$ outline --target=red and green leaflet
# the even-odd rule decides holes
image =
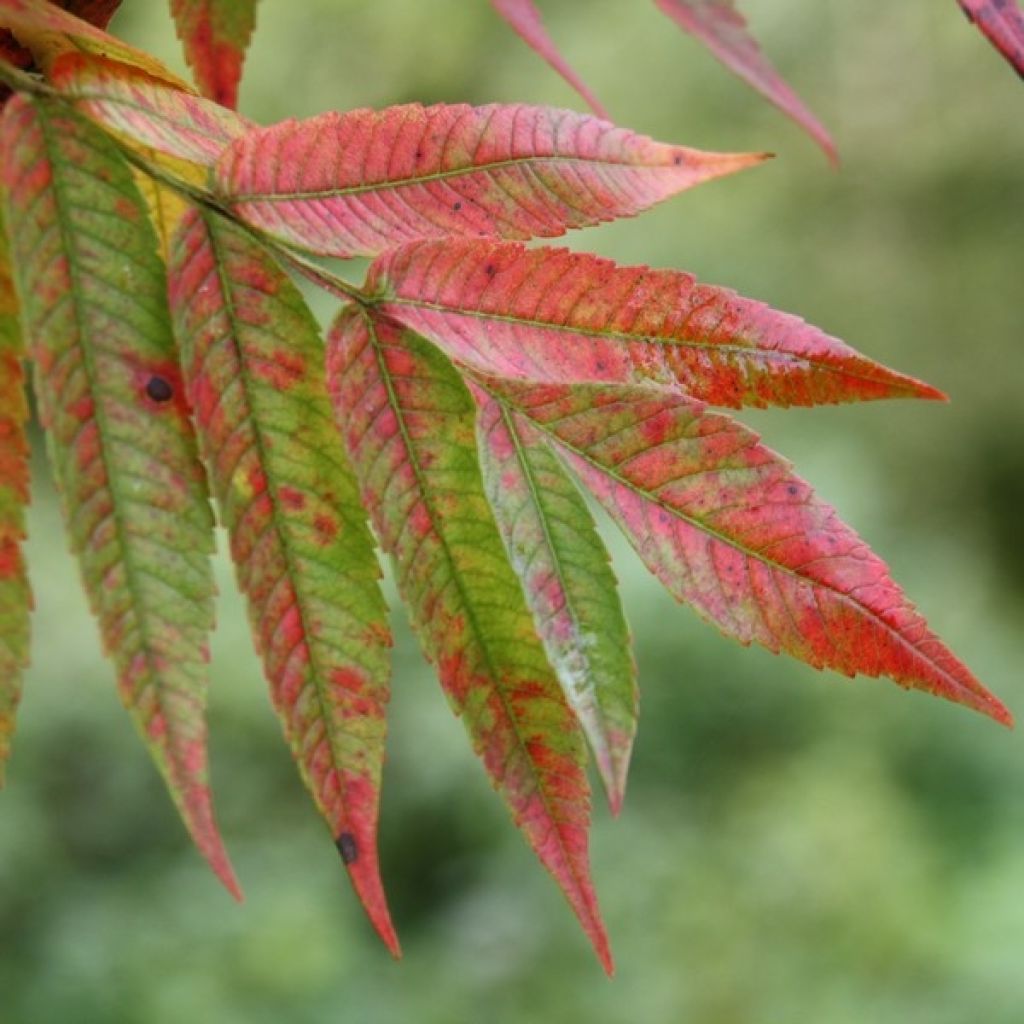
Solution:
[[[378,585],[379,569],[355,480],[337,436],[324,383],[322,345],[316,325],[294,285],[252,239],[221,220],[192,211],[181,226],[171,258],[170,294],[188,389],[221,517],[230,532],[232,553],[279,717],[304,779],[339,848],[358,894],[385,942],[397,953],[398,947],[385,902],[377,865],[376,830],[389,675],[387,611]]]
[[[964,12],[979,28],[1019,74],[1024,78],[1024,11],[1015,0],[958,0]]]
[[[24,510],[28,500],[29,478],[28,445],[24,430],[28,409],[25,395],[22,362],[24,354],[6,233],[4,229],[0,238],[0,787],[4,783],[6,763],[9,757],[17,707],[20,699],[22,673],[28,663],[31,596],[25,568],[22,546],[25,537]]]
[[[654,141],[592,117],[534,106],[405,106],[328,115],[261,128],[195,93],[150,58],[101,31],[115,3],[69,4],[93,25],[41,0],[0,0],[0,19],[48,79],[45,87],[14,69],[21,56],[1,39],[4,80],[29,93],[7,104],[0,126],[0,165],[20,308],[0,266],[0,770],[7,758],[27,649],[30,598],[21,551],[27,472],[21,338],[34,368],[35,392],[71,539],[127,704],[199,848],[232,892],[238,889],[214,822],[206,765],[207,638],[212,626],[210,480],[283,733],[372,923],[394,954],[399,951],[378,868],[377,833],[390,680],[390,638],[370,520],[392,564],[419,639],[490,778],[535,852],[561,887],[607,970],[612,961],[589,869],[587,742],[614,813],[621,807],[638,715],[636,673],[613,573],[583,493],[601,503],[666,589],[728,635],[849,675],[885,676],[1010,722],[1009,713],[930,631],[875,554],[750,430],[709,407],[784,406],[943,396],[793,316],[679,272],[620,266],[595,256],[522,243],[639,212],[687,188],[760,162],[762,155],[707,153]],[[255,5],[178,0],[174,10],[204,92],[232,101]],[[680,22],[768,74],[730,2],[659,3]],[[282,264],[296,268],[346,301],[325,341]],[[376,257],[359,289],[306,259],[304,254]],[[532,1],[493,0],[535,46],[552,50]]]
[[[334,257],[372,256],[399,243],[425,237],[462,235],[524,238],[560,235],[566,230],[633,215],[682,190],[761,162],[762,154],[719,154],[666,145],[585,115],[531,106],[406,105],[381,111],[365,110],[327,114],[252,131],[226,148],[214,171],[215,192],[246,222],[290,244]]]
[[[119,692],[147,743],[196,842],[226,886],[238,890],[215,825],[207,776],[205,722],[208,639],[213,624],[212,521],[177,364],[166,295],[166,278],[146,212],[129,170],[106,137],[59,105],[15,98],[4,112],[2,181],[8,195],[8,220],[24,326],[35,370],[35,390],[68,528],[93,609],[100,620],[105,648],[117,665]]]

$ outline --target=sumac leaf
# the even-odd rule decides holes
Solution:
[[[498,13],[528,45],[580,95],[597,116],[607,118],[607,113],[594,94],[561,54],[545,28],[541,14],[533,0],[491,0],[493,7]]]
[[[183,44],[186,58],[204,95],[229,108],[236,108],[245,53],[255,26],[257,0],[171,0],[171,8],[178,35]]]
[[[353,884],[376,929],[396,956],[399,949],[380,881],[376,839],[389,675],[387,612],[378,583],[380,571],[354,477],[334,422],[324,380],[322,343],[316,323],[293,284],[263,248],[221,218],[190,211],[174,241],[169,292],[190,395],[221,518],[230,532],[232,553],[277,712],[303,778],[340,849]]]
[[[24,386],[22,335],[18,321],[18,305],[11,274],[10,253],[5,226],[0,218],[0,788],[4,784],[6,765],[10,755],[16,712],[20,700],[23,670],[28,665],[31,597],[22,547],[25,536],[24,510],[29,498],[29,449],[24,428],[28,412]]]
[[[212,164],[227,145],[251,128],[252,124],[237,114],[210,101],[172,87],[132,67],[78,53],[69,53],[57,58],[52,73],[53,82],[77,101],[79,108],[92,119],[139,145],[176,158],[200,164]]]
[[[559,235],[567,230],[635,214],[680,191],[760,162],[764,155],[710,153],[662,144],[586,115],[548,108],[523,106],[405,106],[327,114],[255,130],[227,148],[215,170],[215,189],[242,219],[292,244],[337,258],[374,254],[415,238],[458,235],[522,238]]]
[[[127,167],[103,134],[63,107],[16,97],[6,108],[2,123],[2,180],[8,190],[10,230],[27,345],[35,366],[35,389],[72,546],[78,558],[92,607],[99,619],[105,649],[116,665],[120,696],[142,734],[199,849],[228,888],[237,895],[237,885],[215,825],[208,782],[206,746],[207,638],[213,624],[212,519],[173,346],[164,271],[144,206]]]
[[[963,11],[978,27],[1018,73],[1024,78],[1024,12],[1015,0],[958,0]]]
[[[654,0],[657,6],[684,30],[697,38],[728,68],[758,91],[803,128],[818,144],[833,163],[838,162],[838,154],[830,135],[764,55],[748,30],[746,21],[733,0]]]
[[[528,418],[558,444],[583,483],[609,511],[645,563],[674,596],[744,644],[756,642],[775,652],[784,651],[817,668],[831,668],[848,675],[887,676],[904,687],[920,689],[973,708],[1009,725],[1010,713],[944,646],[890,578],[886,566],[790,468],[782,458],[760,444],[755,434],[725,415],[707,412],[700,402],[639,387],[598,385],[543,385],[493,379],[485,381],[491,392]]]
[[[547,248],[528,249],[518,243],[454,240],[416,243],[384,255],[372,266],[367,286],[380,296],[381,310],[440,345],[452,358],[494,375],[560,382],[579,380],[648,384],[681,391],[712,404],[728,406],[806,405],[902,397],[941,398],[937,390],[878,364],[802,320],[721,288],[700,284],[687,273],[618,266],[600,257]]]
[[[425,652],[434,664],[453,709],[461,715],[485,768],[531,846],[562,888],[607,970],[611,970],[610,954],[590,876],[588,860],[589,796],[584,766],[585,750],[576,722],[539,641],[519,583],[510,566],[483,488],[476,449],[474,403],[465,385],[441,353],[417,336],[351,308],[342,311],[328,338],[328,379],[336,412],[380,540],[394,560],[396,577]]]
[[[622,805],[636,723],[638,695],[629,634],[608,555],[583,498],[540,432],[527,421],[471,382],[470,388],[478,405],[478,432],[481,467],[486,490],[512,566],[521,582],[540,637],[565,694],[588,739],[612,809],[617,814]]]

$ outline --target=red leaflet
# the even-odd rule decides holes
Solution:
[[[765,57],[747,29],[746,21],[737,9],[733,0],[654,0],[658,7],[685,30],[699,39],[727,67],[746,81],[807,131],[821,147],[833,163],[838,163],[838,155],[830,135]]]
[[[256,0],[171,0],[171,8],[178,35],[184,46],[186,58],[204,95],[229,108],[235,108],[244,58],[255,24]]]
[[[1014,0],[957,0],[969,19],[977,25],[1022,77],[1024,77],[1024,13]]]
[[[757,642],[776,652],[785,651],[814,666],[833,668],[848,675],[888,676],[905,687],[919,688],[978,710],[1007,725],[1011,714],[929,630],[877,557],[791,470],[783,459],[758,443],[757,435],[724,415],[705,412],[702,403],[637,387],[600,385],[552,386],[489,379],[484,384],[559,442],[580,478],[609,511],[652,572],[678,597],[743,644]]]
[[[607,971],[611,972],[611,959],[590,876],[588,858],[589,797],[580,732],[537,637],[518,579],[512,571],[485,495],[477,459],[473,401],[461,379],[440,352],[414,334],[350,308],[341,313],[328,339],[328,380],[337,415],[379,537],[395,563],[397,581],[427,655],[435,665],[452,707],[460,714],[487,771],[534,850],[562,888]]]
[[[219,105],[161,82],[132,67],[78,53],[68,53],[60,56],[55,63],[51,75],[54,84],[75,98],[84,112],[107,127],[161,153],[200,164],[212,164],[231,141],[245,133],[252,123]]]
[[[123,0],[58,0],[58,5],[78,17],[101,29],[105,29],[121,4]]]
[[[552,67],[585,101],[598,117],[607,118],[607,113],[594,94],[562,56],[544,26],[540,12],[532,0],[491,0],[493,7],[528,45]]]
[[[518,243],[454,240],[442,242],[420,242],[381,256],[371,269],[368,286],[381,295],[382,310],[442,346],[451,357],[494,375],[560,382],[595,381],[646,383],[681,391],[710,403],[728,406],[807,405],[899,397],[940,398],[939,391],[880,365],[801,320],[721,288],[698,284],[690,274],[616,265],[598,257],[556,249],[528,249]]]
[[[228,147],[214,171],[215,188],[242,218],[292,244],[334,257],[374,255],[397,244],[418,238],[457,235],[521,238],[559,235],[570,229],[635,214],[684,189],[760,162],[764,155],[708,153],[659,143],[589,116],[549,108],[518,105],[478,107],[406,105],[379,111],[365,110],[325,114],[303,121],[289,121],[251,132]]]
[[[170,295],[189,391],[220,515],[230,534],[232,554],[277,712],[303,777],[334,838],[354,886],[375,927],[395,956],[399,950],[380,880],[376,839],[389,674],[387,613],[378,583],[380,572],[355,481],[335,429],[324,382],[320,333],[297,290],[270,256],[244,233],[224,220],[189,212],[172,246]]]

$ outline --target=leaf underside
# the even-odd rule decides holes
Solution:
[[[369,256],[415,238],[460,235],[523,238],[559,235],[567,230],[635,214],[680,191],[760,162],[764,155],[709,153],[663,144],[583,114],[528,106],[407,105],[385,109],[330,113],[252,131],[228,147],[215,168],[214,188],[243,220],[293,245],[334,257]]]
[[[352,881],[375,927],[396,956],[399,949],[380,882],[376,838],[389,674],[387,611],[377,582],[380,572],[357,486],[335,426],[325,384],[319,331],[296,288],[259,245],[222,219],[190,211],[174,241],[169,288],[187,384],[220,513],[230,533],[232,553],[277,712],[303,778],[340,849]]]
[[[828,132],[771,64],[748,31],[746,22],[733,0],[655,0],[656,5],[685,31],[697,38],[728,68],[744,80],[797,123],[815,140],[833,163],[839,163],[836,148]]]
[[[589,796],[580,731],[542,647],[489,506],[477,458],[474,403],[463,381],[439,351],[415,335],[350,308],[341,313],[328,338],[328,381],[339,422],[381,543],[394,561],[396,578],[421,642],[456,713],[460,715],[494,785],[508,805],[515,822],[563,890],[606,969],[611,972],[611,957],[590,876],[588,857]]]
[[[18,305],[11,274],[10,253],[5,226],[0,218],[0,787],[4,785],[6,765],[10,755],[17,708],[20,700],[23,674],[29,659],[30,614],[32,603],[22,547],[25,536],[24,512],[29,496],[29,450],[25,432],[28,410],[24,387],[22,335],[18,321]]]
[[[1017,72],[1020,76],[1024,77],[1024,12],[1015,0],[958,0],[962,9],[967,16],[985,35]]]
[[[71,540],[107,652],[116,664],[120,696],[142,734],[199,849],[229,890],[239,892],[215,825],[208,782],[205,721],[207,638],[213,623],[212,522],[172,343],[165,277],[144,203],[112,145],[90,125],[59,107],[17,97],[4,110],[2,178],[8,193],[9,221],[27,344],[35,366],[35,391]]]
[[[520,244],[451,239],[443,242],[415,243],[384,255],[371,267],[368,284],[386,313],[440,345],[451,357],[484,372],[508,377],[557,382],[576,380],[653,384],[723,406],[807,405],[900,397],[942,398],[937,390],[878,364],[799,319],[721,288],[699,284],[687,273],[618,266],[600,257],[547,248],[528,249]]]
[[[238,91],[244,59],[255,25],[257,0],[171,0],[171,9],[178,37],[183,43],[186,59],[203,94],[226,107],[234,109],[237,105]]]

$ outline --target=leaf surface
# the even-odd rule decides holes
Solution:
[[[25,424],[28,414],[22,365],[23,343],[18,318],[18,305],[11,274],[10,253],[6,230],[0,218],[0,787],[4,785],[6,764],[9,758],[17,708],[20,700],[23,674],[29,659],[30,613],[32,602],[22,547],[25,536],[24,510],[29,498],[29,448],[25,432]]]
[[[317,326],[294,285],[260,246],[222,219],[189,211],[176,238],[171,262],[170,295],[189,391],[221,518],[230,532],[232,553],[277,712],[303,777],[340,850],[354,886],[378,932],[396,956],[399,952],[379,876],[376,838],[389,674],[387,611],[378,584],[380,571],[355,480],[333,420],[324,380],[323,349]]]
[[[590,743],[613,813],[621,809],[636,724],[638,696],[630,638],[607,553],[581,495],[537,429],[476,385],[469,385],[479,408],[477,425],[481,466],[486,490],[511,563],[521,583],[539,635],[568,700]]]
[[[904,687],[920,689],[968,706],[1010,725],[1010,714],[944,646],[890,578],[886,566],[790,468],[782,458],[760,444],[755,434],[725,415],[707,412],[701,402],[640,387],[597,385],[558,386],[489,379],[485,384],[557,442],[584,484],[609,511],[646,564],[676,598],[693,606],[701,615],[744,644],[756,642],[775,652],[784,651],[818,668],[832,668],[848,675],[888,676]]]
[[[460,714],[487,771],[533,849],[562,888],[607,970],[612,968],[588,865],[589,794],[584,768],[585,750],[577,725],[539,641],[519,583],[510,566],[483,487],[477,455],[474,402],[460,378],[441,353],[414,334],[350,308],[341,313],[328,338],[328,379],[337,415],[378,534],[395,563],[395,574],[425,651],[434,664],[453,709]]]
[[[580,95],[597,116],[608,119],[607,113],[595,95],[561,54],[546,29],[540,11],[533,0],[491,0],[493,8],[535,52]]]
[[[758,91],[803,128],[818,144],[833,163],[838,163],[838,154],[830,135],[764,55],[748,30],[746,21],[733,0],[655,0],[656,5],[685,31],[696,37],[727,67]]]
[[[1024,12],[1015,0],[958,0],[963,11],[978,27],[1019,74],[1024,78]]]
[[[255,25],[257,0],[171,0],[171,8],[178,36],[184,47],[186,59],[193,71],[201,92],[223,106],[234,109],[237,105],[238,91],[244,59]]]
[[[371,268],[367,286],[380,296],[381,310],[440,345],[456,360],[495,375],[558,382],[582,380],[648,384],[681,391],[712,404],[729,406],[806,405],[901,397],[939,398],[939,391],[880,365],[803,321],[722,288],[699,284],[687,273],[618,266],[599,257],[546,248],[529,249],[516,243],[453,239],[413,244],[382,256]]]
[[[52,74],[53,83],[76,99],[81,110],[93,120],[142,146],[179,159],[206,165],[212,164],[228,144],[245,133],[253,124],[237,114],[210,101],[175,88],[129,66],[79,53],[67,53],[55,62]]]
[[[251,132],[228,147],[215,169],[215,188],[244,220],[294,245],[338,258],[372,254],[416,238],[456,235],[522,237],[561,235],[565,230],[636,214],[675,193],[759,162],[763,155],[709,153],[663,144],[585,115],[548,108],[523,106],[407,105],[384,109],[329,113],[301,121],[291,120]]]
[[[9,193],[9,221],[27,342],[35,367],[35,390],[68,528],[92,607],[99,619],[105,648],[117,667],[120,695],[146,742],[199,849],[228,888],[237,895],[237,885],[216,828],[208,785],[205,723],[207,638],[213,623],[212,520],[174,350],[163,269],[141,197],[112,145],[86,122],[59,106],[17,97],[7,106],[2,123],[2,180]]]

